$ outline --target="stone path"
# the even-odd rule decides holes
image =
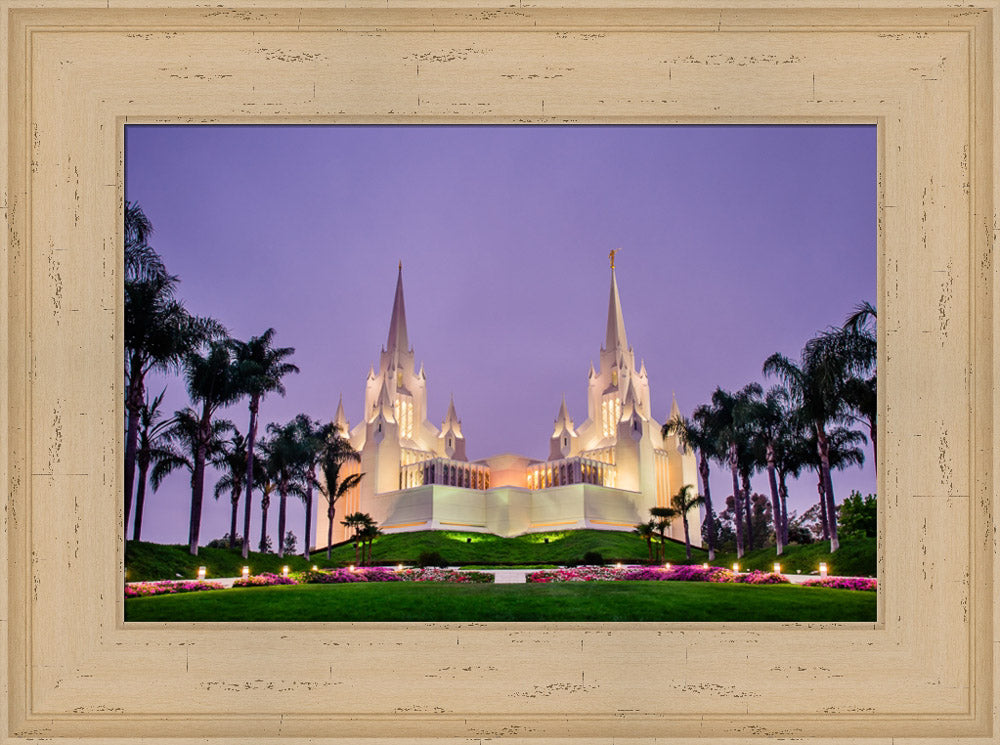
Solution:
[[[536,570],[514,569],[505,569],[501,570],[480,570],[486,573],[490,573],[494,575],[494,584],[522,584],[526,583],[526,574]]]

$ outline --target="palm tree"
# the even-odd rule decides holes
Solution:
[[[295,352],[294,347],[276,348],[271,346],[276,330],[270,327],[262,335],[252,338],[246,342],[231,340],[230,346],[235,356],[239,370],[240,384],[245,395],[249,396],[249,422],[246,473],[252,473],[258,424],[257,420],[260,403],[267,393],[274,392],[282,396],[286,393],[282,380],[286,375],[299,372],[299,368],[285,360]],[[244,524],[244,535],[249,535],[252,494],[252,485],[249,481],[246,486],[246,498]],[[248,556],[248,541],[243,542],[243,558]]]
[[[153,226],[138,203],[126,201],[124,217],[124,265],[126,281],[147,280],[158,275],[166,276],[166,270],[161,258],[147,242],[153,231]]]
[[[774,520],[776,552],[779,556],[783,554],[785,541],[785,530],[782,520],[782,503],[779,491],[777,476],[777,465],[780,449],[788,443],[784,440],[791,414],[788,391],[780,386],[770,388],[761,399],[753,398],[748,403],[749,427],[751,439],[752,456],[757,465],[766,468],[770,488],[772,513]]]
[[[864,462],[864,454],[860,446],[864,444],[866,439],[863,433],[844,427],[838,426],[830,429],[827,433],[829,462],[831,470],[842,470],[850,466],[861,466]],[[822,473],[815,432],[811,432],[804,444],[803,449],[807,455],[806,465],[812,468],[818,475],[817,491],[820,499],[820,515],[824,539],[830,539],[831,527],[835,523],[836,513],[833,511],[834,521],[829,521],[830,508],[825,498],[825,484]]]
[[[259,551],[265,554],[267,547],[267,519],[271,495],[277,488],[277,477],[270,461],[270,444],[268,440],[263,440],[258,444],[261,452],[261,457],[254,459],[254,487],[261,492],[261,535],[259,545]],[[244,545],[249,542],[247,535]],[[244,547],[244,553],[248,552]]]
[[[203,500],[205,468],[208,457],[209,440],[212,432],[212,419],[218,409],[234,402],[242,395],[236,366],[233,361],[226,341],[212,341],[203,355],[200,351],[190,352],[185,359],[187,389],[192,400],[201,405],[198,434],[198,447],[195,452],[189,537],[189,552],[197,556]]]
[[[676,510],[671,507],[654,507],[649,510],[651,515],[654,519],[654,527],[660,538],[660,542],[657,554],[657,560],[661,562],[661,549],[663,558],[666,554],[665,547],[665,532],[671,523],[673,518],[677,516]]]
[[[836,519],[836,503],[830,471],[829,441],[827,434],[828,426],[843,419],[845,414],[844,384],[853,374],[864,370],[866,347],[875,345],[873,338],[866,341],[860,336],[853,340],[846,340],[847,334],[841,329],[824,332],[809,340],[803,350],[801,364],[795,364],[782,354],[772,354],[764,363],[763,370],[765,374],[774,375],[783,381],[803,415],[811,424],[816,433],[824,496],[824,505],[827,514],[831,554],[839,548]]]
[[[214,458],[223,451],[224,445],[224,435],[233,431],[233,424],[226,420],[216,420],[211,422],[207,438],[202,428],[201,418],[198,412],[189,407],[175,412],[170,427],[161,434],[165,445],[152,451],[153,468],[149,477],[155,493],[167,475],[180,468],[186,469],[190,474],[192,493],[194,492],[198,457]]]
[[[752,461],[748,446],[749,415],[752,401],[762,390],[759,384],[751,383],[735,394],[718,388],[713,392],[711,401],[712,417],[716,424],[719,441],[719,451],[726,451],[732,477],[737,551],[737,558],[743,558],[745,537],[752,543],[752,521],[750,513],[749,475]],[[741,490],[740,481],[742,471],[744,485]],[[746,520],[746,537],[744,531],[744,512]]]
[[[652,540],[656,535],[655,520],[651,519],[644,523],[640,523],[635,526],[633,532],[641,538],[646,541],[648,550],[648,561],[651,565],[654,560],[652,546]]]
[[[328,531],[327,538],[327,559],[331,559],[332,535],[337,502],[351,489],[358,485],[364,473],[351,474],[341,479],[340,472],[342,465],[348,461],[360,462],[360,456],[345,438],[341,437],[337,428],[333,427],[332,431],[325,440],[325,446],[322,452],[319,464],[322,480],[317,480],[316,485],[325,499],[327,504]]]
[[[378,536],[382,535],[382,532],[376,523],[367,515],[365,515],[368,519],[359,531],[359,536],[362,542],[363,548],[367,543],[367,561],[365,560],[364,549],[362,553],[362,563],[372,565],[372,548],[373,542]]]
[[[178,369],[187,355],[208,339],[221,333],[223,328],[215,321],[190,315],[174,295],[178,277],[157,273],[147,278],[126,280],[124,290],[124,334],[126,433],[124,485],[124,524],[128,525],[132,506],[141,411],[145,400],[145,378],[152,370],[167,371]]]
[[[664,438],[676,432],[682,446],[696,449],[699,456],[699,472],[702,480],[705,511],[705,537],[708,545],[709,561],[714,560],[717,535],[714,510],[712,506],[709,479],[709,461],[721,457],[717,447],[719,433],[715,430],[711,407],[702,405],[695,409],[692,420],[677,415],[663,425],[662,432]]]
[[[694,487],[689,484],[682,487],[672,498],[671,504],[676,513],[682,517],[684,529],[686,550],[686,558],[690,562],[692,558],[691,553],[691,546],[689,530],[688,515],[688,511],[705,503],[703,497],[692,494]]]
[[[278,556],[283,558],[287,498],[290,493],[303,494],[302,483],[305,477],[305,466],[308,455],[305,444],[301,438],[301,430],[298,422],[294,418],[291,422],[280,426],[272,423],[267,426],[267,431],[270,436],[269,445],[269,463],[276,479],[279,496],[278,529],[279,541]]]
[[[216,483],[214,489],[214,496],[217,501],[225,490],[230,490],[231,516],[229,536],[229,548],[234,548],[236,540],[238,506],[246,479],[246,455],[247,443],[246,438],[234,427],[233,435],[216,458],[212,460],[214,466],[222,470],[222,476]],[[246,542],[247,536],[242,539]]]
[[[866,371],[850,378],[845,383],[843,394],[853,420],[864,422],[867,428],[873,451],[873,464],[877,472],[877,390],[876,329],[877,315],[875,307],[866,301],[856,306],[853,313],[846,318],[842,328],[845,333],[845,354],[852,358],[857,358]]]
[[[362,531],[369,525],[373,523],[372,518],[367,513],[356,512],[346,516],[340,523],[348,528],[353,530],[352,540],[355,548],[355,564],[358,564],[358,549],[361,538]]]
[[[140,412],[140,424],[136,457],[139,471],[139,475],[136,494],[136,504],[133,540],[141,540],[141,534],[147,476],[151,462],[161,456],[165,441],[162,434],[173,424],[173,419],[161,420],[162,414],[159,409],[165,394],[165,389],[151,401],[147,398]]]
[[[298,430],[298,436],[302,444],[305,472],[303,499],[305,508],[305,535],[303,555],[308,562],[310,556],[311,528],[311,519],[313,507],[313,490],[317,483],[317,470],[319,466],[328,441],[336,432],[336,425],[332,422],[321,425],[304,414],[300,414],[295,417],[295,423]]]

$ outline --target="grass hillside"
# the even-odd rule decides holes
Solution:
[[[376,539],[372,547],[373,563],[382,565],[415,564],[422,553],[437,552],[448,565],[470,566],[541,565],[562,565],[581,562],[588,552],[599,552],[605,563],[646,563],[648,555],[647,544],[636,535],[625,532],[580,530],[529,534],[508,539],[490,534],[441,531],[426,531],[385,535]],[[126,548],[126,565],[130,581],[196,577],[198,566],[206,566],[208,578],[239,576],[243,564],[249,565],[252,573],[278,572],[285,563],[295,572],[315,564],[321,567],[346,566],[355,562],[354,546],[348,543],[334,547],[329,562],[324,551],[314,553],[308,562],[299,555],[279,559],[276,555],[253,553],[245,562],[238,550],[201,548],[197,558],[189,554],[186,545],[168,545],[129,541]],[[828,542],[788,547],[780,560],[783,572],[809,574],[817,571],[819,562],[826,561],[831,575],[874,576],[876,566],[875,539],[844,540],[836,555],[828,554]],[[741,568],[770,570],[776,559],[773,547],[748,553],[740,562]],[[667,541],[666,562],[686,563],[684,543]],[[720,554],[713,564],[729,568],[735,560],[735,555]],[[706,551],[692,548],[692,563],[706,562]]]
[[[840,549],[834,554],[829,553],[829,541],[823,541],[805,545],[793,544],[787,547],[782,557],[777,557],[773,547],[755,550],[744,555],[739,561],[741,570],[757,569],[771,571],[775,562],[780,562],[783,574],[795,574],[799,570],[803,574],[818,573],[819,562],[827,562],[829,575],[852,576],[876,576],[876,538],[861,538],[842,539]],[[716,560],[711,564],[729,568],[737,560],[734,554],[717,554]]]
[[[597,551],[605,562],[645,563],[649,554],[646,543],[636,535],[626,532],[579,530],[532,534],[511,538],[504,538],[490,534],[442,531],[427,531],[391,534],[377,538],[372,545],[372,563],[386,565],[416,563],[422,553],[436,552],[450,565],[560,565],[582,561],[585,553]],[[130,581],[195,577],[199,566],[206,566],[208,577],[238,577],[243,564],[249,565],[252,573],[279,572],[282,565],[287,564],[292,571],[307,569],[312,563],[321,567],[346,566],[355,562],[355,550],[351,543],[335,546],[328,562],[325,550],[312,555],[308,563],[300,556],[287,556],[282,560],[271,554],[252,553],[245,562],[238,550],[200,548],[198,557],[190,556],[186,545],[167,545],[129,541],[126,548],[126,565]],[[678,563],[685,561],[684,543],[667,540],[667,561]],[[705,561],[706,551],[692,548],[692,559],[698,562]]]

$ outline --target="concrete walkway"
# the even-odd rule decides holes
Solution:
[[[494,574],[494,584],[522,584],[526,583],[526,574],[537,570],[519,569],[505,569],[501,570],[478,570],[485,573]]]

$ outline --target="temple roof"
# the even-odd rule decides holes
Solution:
[[[400,263],[386,347],[386,351],[391,353],[399,351],[405,352],[409,350],[405,313],[402,279],[402,269]]]
[[[614,267],[611,268],[611,283],[606,338],[604,349],[608,351],[619,349],[624,350],[628,348],[624,321]]]

